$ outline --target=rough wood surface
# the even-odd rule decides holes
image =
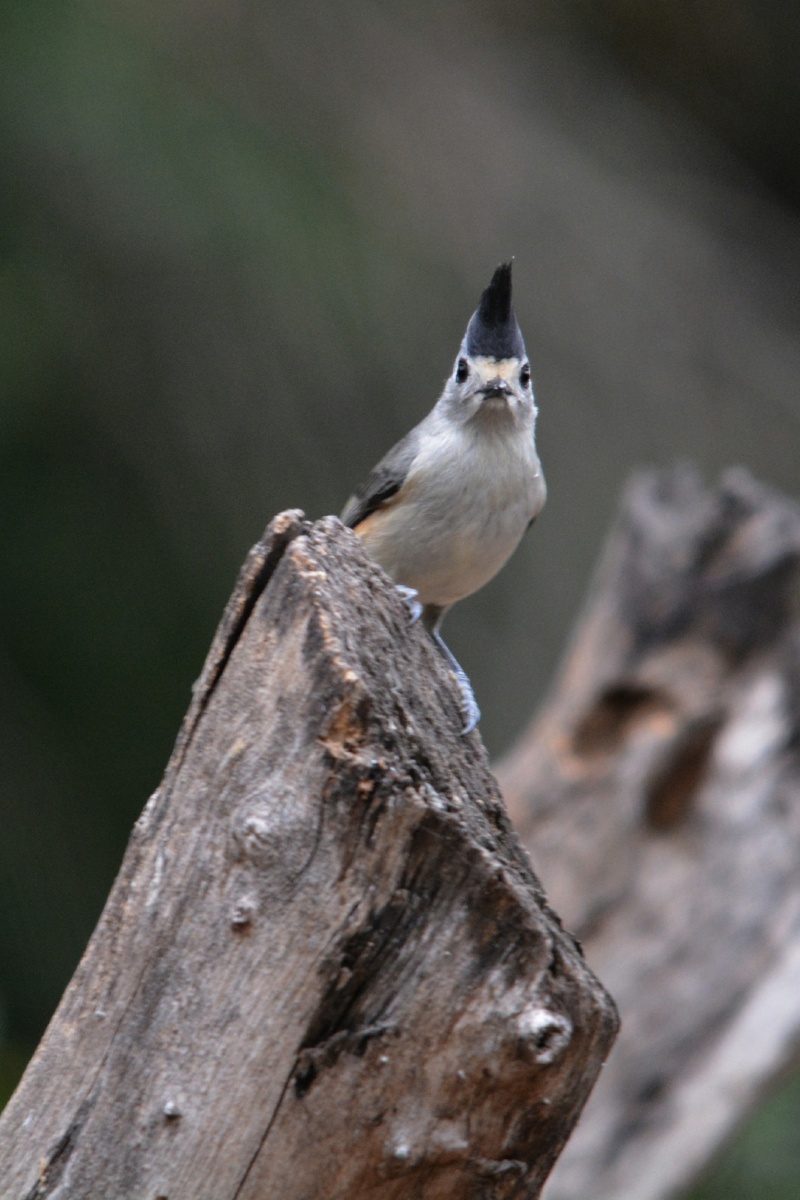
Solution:
[[[232,1200],[378,1197],[535,1197],[580,1110],[615,1034],[615,1009],[547,905],[507,818],[478,737],[460,738],[459,691],[421,628],[410,627],[404,605],[354,537],[332,518],[311,526],[297,512],[279,516],[248,560],[216,637],[162,784],[139,819],[100,924],[36,1055],[0,1123],[2,1200]]]
[[[642,475],[628,489],[592,594],[551,700],[498,774],[505,798],[553,903],[620,1005],[623,1032],[584,1115],[545,1191],[548,1200],[662,1200],[690,1183],[797,1050],[800,1033],[800,634],[796,608],[800,510],[741,471],[729,471],[716,489],[707,489],[690,469]]]

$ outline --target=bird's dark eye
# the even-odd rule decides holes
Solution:
[[[531,377],[530,365],[526,363],[522,366],[519,377],[520,383],[523,387],[527,388],[530,383]]]
[[[462,384],[468,379],[470,372],[469,363],[463,358],[459,358],[455,374],[455,379],[457,383]]]

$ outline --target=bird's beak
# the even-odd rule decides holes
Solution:
[[[498,376],[494,379],[489,381],[481,390],[484,399],[504,398],[512,395],[512,390],[509,384]]]

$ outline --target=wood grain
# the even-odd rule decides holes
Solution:
[[[144,808],[96,932],[23,1081],[0,1121],[0,1195],[21,1200],[231,1200],[378,1197],[535,1197],[577,1117],[616,1033],[616,1009],[549,908],[507,817],[478,737],[462,738],[459,691],[422,629],[410,626],[404,604],[354,536],[332,517],[312,526],[293,511],[279,516],[249,557],[219,629],[161,786]]]
[[[555,906],[586,947],[587,958],[613,992],[622,1014],[622,1034],[574,1136],[546,1188],[547,1200],[665,1200],[691,1183],[795,1056],[800,1036],[800,629],[797,612],[800,509],[738,469],[709,489],[689,467],[640,475],[628,487],[588,602],[552,697],[498,774],[507,802]]]

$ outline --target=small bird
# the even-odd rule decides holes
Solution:
[[[432,411],[383,457],[346,504],[340,519],[360,536],[369,554],[382,566],[406,598],[414,620],[420,618],[458,679],[466,711],[465,735],[476,726],[481,716],[469,680],[438,632],[445,613],[455,603],[478,590],[502,568],[545,503],[546,487],[534,440],[536,414],[529,362],[512,303],[512,262],[499,265],[470,320],[450,377]]]

